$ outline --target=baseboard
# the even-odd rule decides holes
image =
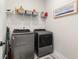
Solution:
[[[55,50],[53,53],[40,58],[37,57],[37,58],[34,59],[69,59],[57,51]]]
[[[53,57],[53,59],[69,59],[62,54],[55,50],[53,54],[51,54],[49,55]]]

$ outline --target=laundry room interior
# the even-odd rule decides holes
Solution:
[[[0,0],[0,59],[78,59],[78,1],[76,0]]]

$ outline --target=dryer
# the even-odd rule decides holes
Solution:
[[[35,32],[35,51],[38,57],[41,57],[49,54],[53,52],[53,33],[49,31],[43,30],[37,30],[33,31]]]

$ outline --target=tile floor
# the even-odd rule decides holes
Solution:
[[[48,55],[47,55],[43,57],[39,58],[35,55],[35,59],[57,59],[52,55],[54,54],[50,54]]]

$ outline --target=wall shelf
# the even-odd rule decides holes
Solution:
[[[35,17],[39,15],[39,13],[35,11],[36,12],[29,10],[14,10],[8,9],[4,11],[8,14],[13,14],[25,16],[30,16]]]

